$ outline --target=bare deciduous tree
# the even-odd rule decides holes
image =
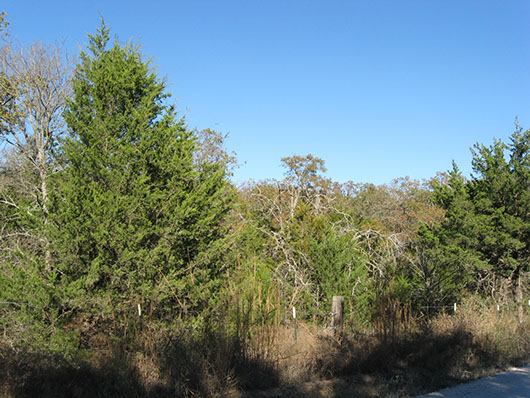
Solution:
[[[198,165],[209,165],[216,164],[223,165],[226,169],[228,174],[232,175],[233,170],[239,167],[236,155],[238,155],[233,151],[229,152],[225,147],[228,134],[223,134],[211,129],[203,129],[205,130],[195,131],[197,149],[194,155],[194,162]]]
[[[0,49],[0,148],[6,153],[10,153],[10,157],[3,155],[3,174],[8,175],[9,171],[24,170],[17,178],[4,178],[0,191],[0,198],[3,206],[16,206],[6,195],[14,190],[30,198],[32,205],[27,211],[36,217],[41,217],[46,225],[48,208],[49,178],[54,160],[53,151],[58,139],[66,128],[62,116],[66,99],[70,94],[70,76],[72,60],[66,55],[62,44],[35,43],[28,46],[17,44],[8,35]],[[41,236],[42,245],[47,246],[45,239]],[[17,184],[11,187],[9,182]]]

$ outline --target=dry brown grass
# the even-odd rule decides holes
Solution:
[[[415,321],[401,308],[387,312],[371,332],[363,333],[349,331],[340,339],[332,338],[328,330],[305,324],[298,328],[298,341],[294,341],[294,329],[280,326],[270,326],[254,330],[246,347],[247,356],[265,362],[273,370],[284,390],[274,390],[271,395],[303,396],[308,394],[317,397],[354,396],[406,396],[420,394],[493,374],[509,366],[523,363],[530,360],[530,314],[526,315],[526,325],[520,325],[514,309],[497,312],[495,306],[471,298],[459,307],[456,314],[442,314],[429,321]]]
[[[332,338],[330,329],[324,329],[310,324],[302,324],[298,326],[296,340],[294,329],[282,326],[270,326],[259,328],[253,333],[246,347],[246,355],[251,359],[264,361],[275,369],[282,383],[288,384],[312,381],[317,374],[320,378],[333,375],[338,367],[344,366],[347,362],[348,358],[341,355],[343,350],[340,339]]]
[[[439,316],[430,322],[433,331],[439,334],[448,333],[453,330],[462,330],[468,332],[472,337],[472,344],[477,348],[476,352],[472,352],[466,360],[466,366],[477,369],[480,377],[482,371],[493,372],[513,364],[518,364],[530,360],[530,309],[527,307],[523,325],[519,321],[515,307],[503,307],[498,311],[495,303],[484,302],[471,297],[460,306],[456,314]]]
[[[158,327],[145,327],[138,336],[134,348],[105,343],[106,351],[94,351],[88,357],[73,359],[55,355],[2,348],[0,352],[0,395],[8,397],[91,397],[137,397],[204,396],[259,397],[285,396],[296,397],[385,396],[394,397],[420,394],[487,375],[530,360],[530,315],[527,308],[526,323],[520,326],[514,309],[497,312],[494,306],[472,299],[459,306],[457,314],[441,315],[427,322],[415,322],[401,310],[387,313],[373,330],[348,330],[340,337],[331,336],[331,330],[299,322],[296,341],[292,326],[275,325],[255,326],[240,325],[239,330],[226,329],[222,322],[204,323],[200,328],[175,330]]]

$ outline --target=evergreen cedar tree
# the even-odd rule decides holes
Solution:
[[[454,165],[447,184],[437,184],[434,188],[434,201],[446,211],[446,217],[442,224],[433,229],[423,228],[421,234],[423,243],[429,248],[439,267],[453,274],[452,284],[465,282],[473,290],[481,290],[486,294],[491,293],[491,288],[499,289],[494,280],[507,280],[510,294],[520,305],[522,300],[523,288],[521,280],[528,273],[530,257],[530,130],[524,131],[518,126],[516,132],[512,135],[509,145],[496,140],[490,147],[476,144],[473,153],[473,176],[468,182]]]
[[[109,31],[103,22],[96,35],[90,35],[87,51],[82,53],[73,80],[73,95],[64,114],[69,134],[62,147],[64,168],[58,181],[53,201],[55,254],[60,273],[68,286],[69,303],[73,306],[116,314],[131,312],[140,303],[144,313],[154,315],[165,308],[177,308],[187,311],[205,303],[208,290],[213,288],[219,275],[219,243],[225,232],[221,223],[230,208],[231,195],[223,164],[198,164],[193,160],[196,147],[194,135],[177,116],[174,107],[168,104],[164,81],[159,79],[135,45],[109,44]]]

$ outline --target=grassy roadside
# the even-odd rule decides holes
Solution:
[[[525,324],[520,325],[513,312],[496,313],[477,302],[469,302],[453,315],[441,315],[427,322],[411,322],[383,333],[379,330],[347,331],[339,338],[332,337],[327,329],[301,324],[295,341],[291,328],[283,326],[248,327],[237,331],[225,329],[221,323],[209,323],[193,330],[185,329],[178,331],[146,330],[135,349],[121,347],[109,341],[95,349],[85,351],[83,356],[72,357],[34,352],[2,346],[0,352],[0,397],[159,397],[190,396],[268,397],[279,396],[334,397],[349,396],[368,397],[383,396],[394,397],[418,395],[496,373],[512,365],[518,365],[530,360],[530,315],[526,315]]]

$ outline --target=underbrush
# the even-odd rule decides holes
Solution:
[[[0,352],[0,397],[96,397],[253,396],[312,396],[317,397],[362,396],[413,396],[492,374],[509,366],[522,364],[530,360],[530,315],[526,314],[524,323],[520,324],[513,311],[498,312],[479,301],[471,301],[460,306],[456,314],[438,316],[428,321],[407,322],[403,327],[389,329],[382,333],[380,329],[359,331],[347,329],[341,336],[333,336],[331,330],[308,324],[300,324],[295,334],[292,328],[280,325],[252,326],[229,328],[219,319],[204,320],[193,327],[165,327],[158,325],[147,326],[139,332],[133,345],[109,340],[76,356],[64,356],[2,346]]]

